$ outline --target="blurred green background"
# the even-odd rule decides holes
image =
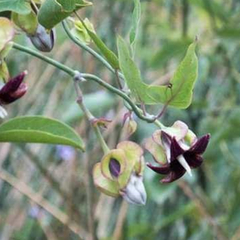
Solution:
[[[197,36],[199,41],[197,52],[199,60],[199,75],[195,89],[192,105],[186,110],[177,110],[169,107],[161,121],[170,126],[177,120],[185,121],[198,136],[208,133],[212,135],[210,144],[204,156],[205,160],[203,165],[193,173],[193,177],[185,175],[183,179],[167,185],[159,184],[160,176],[146,168],[144,181],[148,195],[147,205],[143,207],[128,205],[120,199],[115,199],[101,195],[93,185],[91,176],[92,166],[101,159],[103,154],[88,123],[84,119],[75,101],[71,79],[63,73],[37,59],[12,49],[7,61],[12,75],[27,69],[29,73],[26,79],[29,89],[28,93],[20,100],[8,107],[9,118],[24,115],[43,115],[59,119],[75,128],[85,140],[88,151],[83,154],[67,147],[32,144],[0,144],[0,167],[8,172],[24,194],[0,180],[0,240],[77,240],[81,234],[88,240],[100,239],[105,240],[202,240],[223,239],[240,240],[240,115],[240,0],[148,0],[142,1],[142,16],[135,57],[137,63],[141,70],[144,81],[162,84],[168,82],[191,41]],[[134,1],[120,0],[107,0],[101,1],[93,0],[93,7],[79,11],[80,16],[90,19],[99,35],[110,48],[116,51],[116,33],[127,38],[130,27]],[[98,117],[104,116],[113,120],[104,134],[110,148],[114,148],[119,141],[127,139],[122,130],[122,119],[126,110],[121,99],[92,82],[84,82],[82,86],[87,106]],[[52,53],[48,55],[80,71],[95,74],[111,84],[115,84],[114,76],[99,62],[86,52],[80,49],[71,42],[59,24],[57,28],[57,42]],[[140,144],[156,130],[155,125],[138,120],[138,129],[130,139]],[[49,211],[44,210],[28,198],[34,198],[50,207]],[[19,35],[15,41],[32,47],[28,39]],[[157,113],[161,106],[148,108],[149,112]],[[146,161],[152,161],[151,156],[146,153],[145,157]],[[74,220],[76,225],[71,224],[69,219]]]

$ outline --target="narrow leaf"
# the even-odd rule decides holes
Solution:
[[[139,26],[141,15],[141,5],[140,0],[134,0],[134,9],[132,19],[132,26],[130,32],[130,44],[132,45],[134,44],[137,37]]]
[[[138,103],[144,102],[144,103],[148,102],[153,102],[154,100],[146,94],[147,89],[148,85],[142,82],[140,72],[136,65],[132,59],[129,51],[128,46],[124,40],[119,36],[117,39],[117,43],[119,60],[120,68],[125,78],[127,85],[131,91],[132,94]]]
[[[54,144],[67,145],[72,146],[84,150],[84,144],[82,140],[76,132],[72,128],[65,124],[57,120],[40,116],[28,116],[24,117],[18,117],[10,120],[0,125],[0,142],[4,142],[37,143]]]
[[[119,69],[119,64],[117,56],[108,48],[102,40],[98,37],[96,33],[90,30],[82,20],[82,22],[83,26],[85,27],[89,35],[93,41],[100,51],[104,56],[112,67],[115,69]]]

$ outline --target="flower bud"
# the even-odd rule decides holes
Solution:
[[[134,173],[133,172],[126,187],[126,188],[121,191],[121,196],[122,194],[123,199],[130,203],[140,205],[145,205],[147,197],[146,191],[144,186],[143,184],[143,180],[142,176],[138,176]]]
[[[55,40],[55,32],[51,29],[49,33],[46,30],[42,25],[38,24],[37,30],[36,31],[34,35],[29,35],[29,37],[32,43],[39,51],[46,52],[50,52],[53,48]]]
[[[27,89],[27,85],[24,83],[23,82],[24,78],[27,73],[27,71],[24,71],[15,77],[9,80],[0,90],[0,105],[9,104],[15,101],[20,98],[26,93]]]
[[[124,199],[130,203],[141,205],[145,204],[146,200],[146,192],[143,183],[142,175],[144,166],[143,151],[141,147],[135,143],[130,141],[125,141],[118,144],[116,149],[112,150],[103,157],[100,163],[97,163],[94,167],[93,172],[94,184],[99,190],[107,195],[114,197],[122,196]]]

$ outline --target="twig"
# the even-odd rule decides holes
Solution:
[[[102,148],[105,154],[109,152],[109,149],[103,137],[97,124],[94,124],[93,121],[95,118],[85,105],[83,101],[83,97],[82,92],[79,85],[79,81],[81,81],[83,77],[83,75],[79,73],[76,73],[74,79],[74,87],[76,92],[77,98],[77,102],[82,111],[85,115],[87,119],[91,125],[95,133],[96,137],[97,137]]]
[[[119,70],[117,69],[116,68],[115,72],[117,84],[120,90],[124,89],[123,88],[121,84],[121,82],[119,76]]]

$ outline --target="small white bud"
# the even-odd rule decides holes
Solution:
[[[145,205],[147,197],[146,191],[143,183],[143,179],[141,176],[137,176],[137,175],[133,173],[130,178],[129,182],[124,190],[122,190],[122,195],[123,199],[127,201],[128,203],[140,205]]]

